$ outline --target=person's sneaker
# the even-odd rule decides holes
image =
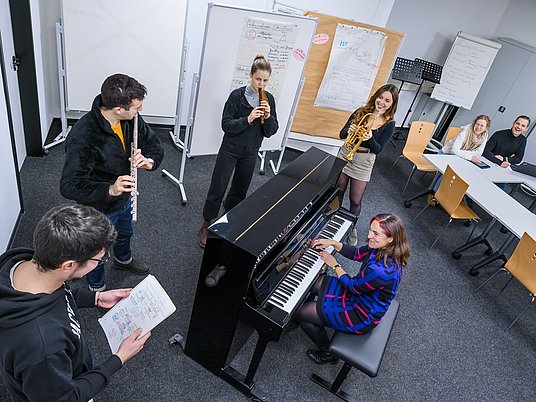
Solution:
[[[313,349],[308,349],[306,353],[307,357],[311,359],[314,362],[318,364],[335,364],[338,362],[338,358],[337,358],[330,353],[319,350]]]
[[[88,285],[88,289],[91,291],[97,292],[101,292],[106,290],[106,284],[105,284],[100,287],[94,287],[90,285]]]
[[[432,207],[436,207],[437,205],[437,201],[435,199],[433,194],[429,194],[427,197],[427,203]]]
[[[352,246],[356,246],[357,244],[357,229],[355,228],[353,228],[349,234],[347,239],[348,245]]]
[[[115,259],[114,258],[113,267],[113,268],[121,270],[125,270],[138,275],[144,275],[149,273],[150,269],[146,267],[141,267],[134,263],[134,260],[132,260],[128,263],[123,263]]]
[[[203,248],[205,247],[208,235],[208,229],[212,221],[208,220],[204,220],[202,225],[198,232],[198,243],[202,249]]]
[[[216,267],[209,273],[205,279],[205,285],[208,287],[212,287],[216,286],[219,282],[219,281],[226,273],[226,267],[224,266],[216,265]]]

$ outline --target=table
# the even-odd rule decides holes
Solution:
[[[478,244],[484,243],[488,245],[488,251],[491,251],[491,246],[486,238],[495,222],[499,222],[509,230],[511,234],[499,249],[481,261],[471,267],[470,273],[477,276],[479,268],[497,259],[507,260],[504,253],[515,237],[520,238],[526,232],[536,239],[536,215],[494,184],[484,172],[491,169],[481,169],[472,163],[454,155],[443,155],[425,154],[426,158],[441,172],[445,171],[447,164],[465,181],[470,185],[466,193],[469,197],[492,217],[492,221],[487,226],[480,235],[457,248],[453,253],[453,258],[459,258],[462,252]]]

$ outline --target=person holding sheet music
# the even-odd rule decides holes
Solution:
[[[337,184],[341,205],[347,186],[350,181],[350,211],[358,217],[362,206],[362,199],[368,182],[369,182],[376,157],[382,150],[384,146],[388,143],[394,132],[395,128],[394,116],[397,110],[398,98],[398,89],[393,84],[386,84],[381,87],[373,94],[365,105],[351,114],[348,120],[340,132],[339,136],[342,140],[347,138],[349,132],[354,131],[356,127],[354,121],[358,121],[368,113],[372,113],[365,123],[366,127],[372,125],[370,130],[364,137],[360,147],[354,155],[352,161],[348,162],[340,176]],[[354,225],[348,237],[348,243],[354,247],[357,243],[357,231]],[[342,158],[345,154],[342,147],[338,156]]]
[[[143,85],[133,78],[123,74],[114,74],[104,81],[101,88],[101,94],[94,99],[91,111],[86,114],[73,126],[65,143],[65,160],[60,185],[60,192],[64,197],[85,205],[89,205],[106,214],[114,224],[118,232],[118,237],[114,247],[114,256],[113,267],[140,275],[148,274],[149,270],[133,260],[130,241],[133,234],[131,196],[133,190],[134,177],[130,176],[132,167],[153,171],[158,167],[163,158],[164,152],[158,137],[141,116],[138,116],[138,148],[135,152],[134,161],[130,161],[133,138],[133,120],[135,115],[142,111],[143,102],[147,91]],[[100,265],[86,277],[90,290],[106,290],[106,280],[104,264]]]
[[[399,217],[391,214],[379,214],[371,218],[367,246],[353,247],[331,239],[314,239],[311,246],[318,250],[321,258],[331,270],[334,275],[321,275],[312,287],[312,293],[317,295],[317,300],[305,302],[297,311],[296,318],[304,331],[315,344],[318,349],[308,349],[306,355],[317,364],[334,363],[338,360],[329,353],[329,339],[325,326],[336,330],[358,334],[364,334],[372,330],[377,326],[388,309],[397,292],[402,275],[402,268],[408,265],[410,252],[408,239],[402,222]],[[361,262],[361,266],[355,276],[350,276],[330,253],[324,249],[331,246],[345,258]]]
[[[229,211],[245,198],[254,172],[258,151],[264,138],[268,138],[275,134],[278,129],[278,123],[274,96],[265,90],[271,76],[271,66],[268,60],[262,55],[256,55],[250,70],[251,84],[233,90],[229,96],[224,106],[221,125],[224,132],[223,140],[218,153],[209,189],[203,209],[203,222],[198,234],[198,242],[201,247],[205,247],[208,234],[208,228],[213,220],[218,216],[222,202],[225,211]],[[225,268],[221,268],[218,272],[209,274],[208,282],[214,286],[225,272]],[[224,195],[234,169],[234,173],[230,189],[224,201]],[[266,93],[266,100],[260,100],[260,90]]]
[[[103,261],[109,258],[109,250],[116,237],[116,231],[110,220],[102,213],[91,207],[77,204],[57,206],[48,211],[35,227],[33,239],[33,249],[17,248],[6,252],[0,258],[0,370],[6,386],[16,401],[89,401],[109,384],[111,376],[121,369],[124,363],[140,351],[150,336],[150,332],[140,338],[141,328],[123,341],[116,352],[99,365],[93,363],[81,323],[79,308],[90,307],[110,308],[130,294],[130,289],[119,289],[100,292],[93,292],[83,287],[71,287],[70,281],[81,277],[92,271]]]

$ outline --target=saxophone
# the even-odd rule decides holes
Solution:
[[[348,135],[343,144],[343,146],[349,153],[343,157],[348,161],[352,161],[354,155],[363,141],[364,135],[370,131],[377,117],[377,116],[372,113],[366,113],[357,123],[357,113],[353,123],[357,128],[348,131]],[[364,125],[370,115],[374,116],[371,122],[368,126]]]
[[[138,194],[137,177],[137,168],[134,164],[134,156],[135,152],[138,147],[138,114],[137,112],[133,119],[133,139],[131,145],[131,165],[130,174],[134,179],[134,190],[131,195],[132,213],[132,221],[135,222],[137,221],[137,198]]]

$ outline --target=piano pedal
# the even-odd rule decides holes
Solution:
[[[184,352],[185,348],[185,338],[181,335],[177,333],[178,334],[175,334],[170,338],[168,340],[169,345],[172,346],[176,344],[180,344],[179,345]]]

